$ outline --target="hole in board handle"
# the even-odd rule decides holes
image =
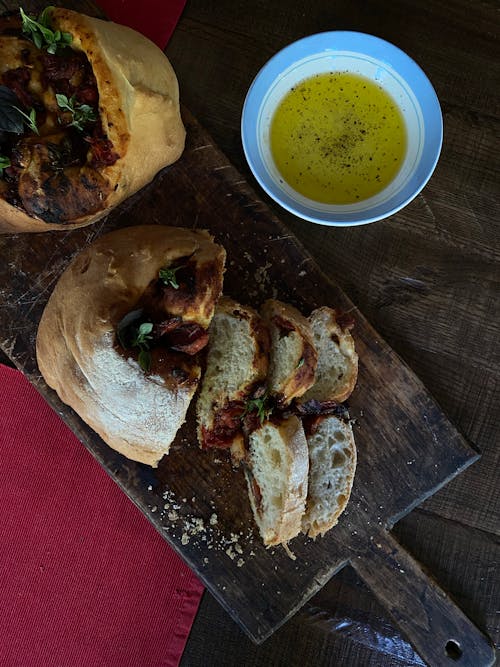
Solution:
[[[451,639],[446,643],[445,652],[447,656],[453,660],[458,661],[461,657],[463,653],[460,643],[457,640]]]

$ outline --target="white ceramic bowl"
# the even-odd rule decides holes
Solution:
[[[243,108],[241,128],[243,148],[249,165],[255,177],[266,192],[283,207],[301,218],[324,225],[343,226],[366,224],[392,215],[409,203],[423,188],[433,173],[441,150],[443,129],[440,105],[434,89],[425,74],[416,63],[397,47],[375,36],[356,32],[336,31],[316,34],[302,39],[286,47],[267,62],[251,84]],[[314,75],[334,71],[346,71],[364,76],[382,86],[398,104],[405,120],[407,132],[407,152],[399,171],[387,187],[374,196],[356,203],[343,205],[323,204],[305,197],[284,182],[274,162],[270,148],[269,134],[271,121],[278,104],[294,85]]]

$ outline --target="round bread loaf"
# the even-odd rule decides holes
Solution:
[[[0,232],[34,232],[79,227],[92,223],[106,215],[110,210],[152,180],[156,173],[179,158],[184,148],[185,130],[180,116],[178,83],[170,63],[161,50],[144,36],[127,27],[60,8],[51,8],[50,21],[52,29],[71,34],[72,40],[65,53],[82,56],[81,69],[91,67],[98,96],[95,106],[99,136],[85,138],[89,147],[85,155],[85,144],[78,138],[79,149],[67,145],[76,132],[67,128],[70,118],[63,113],[55,96],[59,89],[74,92],[77,99],[85,100],[89,86],[78,87],[76,75],[64,79],[64,54],[51,56],[37,47],[21,32],[19,19],[9,19],[0,34],[0,67],[1,83],[12,88],[23,97],[26,111],[31,105],[44,110],[36,114],[40,120],[39,135],[26,130],[10,159],[13,169],[0,179]],[[20,78],[25,72],[27,79],[22,86]]]
[[[124,228],[101,237],[76,256],[61,276],[46,306],[39,325],[36,347],[38,365],[47,384],[55,390],[63,402],[71,406],[110,446],[131,459],[156,466],[169,447],[185,417],[191,399],[197,387],[201,372],[196,356],[173,350],[161,343],[151,350],[151,367],[145,371],[138,361],[137,351],[121,348],[117,327],[132,310],[143,307],[151,313],[151,303],[154,297],[156,311],[152,321],[182,323],[188,327],[207,329],[222,289],[225,252],[205,230],[189,230],[164,226],[141,226]],[[184,284],[169,288],[158,287],[160,270],[180,263],[190,265],[190,275]]]

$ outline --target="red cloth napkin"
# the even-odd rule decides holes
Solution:
[[[0,666],[10,667],[169,667],[178,665],[203,589],[201,583],[110,478],[36,391],[18,371],[0,365]]]
[[[142,33],[163,49],[164,49],[175,27],[187,0],[98,0],[98,4],[107,16],[111,20],[128,26]]]

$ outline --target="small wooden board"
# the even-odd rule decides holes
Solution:
[[[256,642],[261,642],[291,616],[338,570],[350,561],[384,603],[422,656],[431,664],[440,664],[450,640],[460,643],[461,665],[490,665],[491,652],[487,641],[386,532],[397,520],[478,458],[438,407],[420,381],[355,308],[345,295],[323,275],[307,252],[255,194],[186,109],[187,147],[180,161],[157,176],[154,182],[95,225],[73,231],[0,237],[0,345],[144,514],[197,574],[222,605]],[[209,229],[228,251],[224,293],[257,308],[266,298],[275,297],[297,305],[306,314],[323,304],[348,310],[356,322],[354,334],[360,361],[358,385],[350,401],[358,452],[358,467],[351,501],[338,526],[316,542],[301,536],[289,544],[297,560],[292,560],[282,548],[264,549],[254,525],[241,471],[233,471],[224,452],[200,452],[196,443],[193,405],[170,453],[156,470],[130,461],[109,449],[97,435],[46,386],[37,369],[34,352],[37,326],[47,300],[60,274],[75,254],[103,233],[126,225],[155,224]]]

